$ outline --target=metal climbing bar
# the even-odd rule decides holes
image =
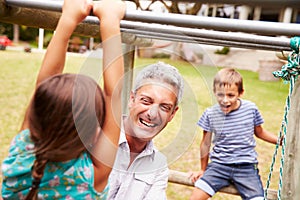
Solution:
[[[295,36],[299,35],[300,31],[300,24],[286,23],[271,22],[257,21],[245,20],[231,19],[219,18],[196,16],[190,15],[186,15],[167,13],[162,13],[160,14],[151,12],[141,11],[131,11],[127,10],[126,14],[124,19],[128,21],[135,21],[149,23],[153,23],[171,25],[182,27],[199,28],[209,29],[221,31],[232,31],[249,33],[253,33],[276,36],[274,35],[285,36]],[[52,11],[61,11],[63,1],[58,0],[25,0],[6,0],[7,5],[12,6],[41,9]]]
[[[181,27],[171,26],[169,25],[153,24],[121,20],[121,31],[123,32],[135,34],[137,36],[143,38],[147,38],[167,40],[172,41],[205,44],[221,46],[232,46],[241,48],[258,49],[264,50],[285,51],[290,51],[290,42],[289,38],[283,37],[274,37],[242,33],[230,32],[225,32],[209,30]],[[84,21],[85,23],[94,24],[99,24],[99,19],[93,16],[88,16]]]
[[[290,47],[289,38],[279,37],[274,37],[232,32],[225,32],[209,30],[181,27],[171,26],[169,25],[153,24],[121,20],[121,31],[134,34],[139,37],[146,38],[159,39],[171,41],[205,44],[221,46],[230,46],[242,48],[257,49],[265,50],[282,51],[289,51]],[[88,16],[84,21],[85,23],[92,24],[99,24],[99,19],[93,16]]]
[[[264,36],[258,35],[237,33],[233,32],[228,32],[214,31],[210,30],[189,28],[181,27],[169,26],[157,24],[150,24],[140,23],[128,21],[121,21],[121,27],[124,32],[133,33],[140,37],[144,37],[156,39],[162,39],[176,41],[207,44],[222,46],[232,46],[244,48],[250,48],[281,51],[287,50],[286,51],[290,50],[290,42],[289,38]],[[87,21],[92,20],[91,18],[87,18]]]
[[[8,1],[6,0],[7,5],[12,6],[22,7],[26,8],[41,9],[50,11],[54,11],[61,12],[62,8],[63,2],[62,0],[45,0],[47,1],[41,0],[8,0]]]
[[[218,39],[205,38],[193,37],[180,34],[181,35],[172,34],[149,32],[136,30],[128,29],[121,29],[128,33],[132,33],[138,37],[143,38],[159,39],[177,42],[195,43],[200,44],[204,44],[220,46],[231,46],[239,48],[256,49],[275,51],[288,51],[291,49],[287,46],[282,45],[276,46],[277,45],[272,45],[271,46],[272,42],[268,45],[269,44],[262,44],[243,42],[233,41]],[[289,42],[287,41],[288,42],[283,41],[282,44],[287,43]]]
[[[123,33],[128,33],[133,34],[139,38],[145,38],[194,43],[243,48],[279,51],[290,51],[289,38],[256,35],[232,31],[236,31],[236,27],[239,27],[238,31],[243,31],[242,27],[248,26],[249,29],[259,31],[270,29],[269,30],[272,34],[279,33],[287,36],[300,31],[300,25],[294,24],[283,24],[253,21],[246,21],[227,19],[193,16],[174,14],[163,14],[159,15],[155,13],[140,11],[127,11],[125,19],[121,21],[121,29]],[[24,1],[20,0],[6,0],[5,3],[9,6],[25,8],[38,9],[50,11],[60,12],[63,1],[47,0],[49,1],[33,0],[28,0]],[[99,19],[93,16],[88,16],[84,22],[87,24],[99,24]],[[226,27],[227,31],[211,30],[202,29],[208,26],[204,24],[209,24],[215,27],[207,27],[209,28]],[[285,29],[289,31],[281,31]]]
[[[245,20],[222,18],[187,15],[167,13],[163,13],[159,14],[151,12],[139,11],[131,11],[126,13],[125,20],[133,21],[137,21],[151,23],[156,23],[170,25],[185,27],[200,28],[216,30],[223,31],[233,31],[249,33],[255,33],[269,35],[275,35],[294,36],[299,34],[300,28],[299,24],[285,23],[258,21]]]
[[[243,31],[243,27],[248,26],[248,29],[255,30],[260,33],[263,30],[269,30],[271,34],[279,33],[286,36],[300,32],[300,25],[268,22],[250,21],[242,21],[240,20],[205,17],[193,16],[174,14],[160,14],[142,11],[127,11],[125,18],[126,19],[121,21],[121,29],[123,33],[130,33],[142,38],[160,39],[164,40],[194,43],[244,48],[280,51],[286,51],[290,50],[289,39],[287,38],[266,36],[232,32],[233,31]],[[61,10],[63,1],[50,0],[46,1],[42,0],[28,0],[24,1],[20,0],[6,0],[5,3],[9,6],[25,8],[37,9],[60,12]],[[87,24],[99,24],[99,19],[93,16],[88,16],[84,22]],[[216,30],[206,30],[202,28],[213,28],[222,27],[227,29],[227,32]],[[209,24],[209,27],[204,24]]]
[[[126,21],[122,21],[120,25],[124,28],[148,32],[157,32],[169,34],[173,34],[177,35],[179,34],[185,36],[190,36],[196,38],[206,38],[224,40],[230,38],[231,41],[244,42],[253,43],[257,42],[263,44],[268,44],[281,46],[290,45],[288,38],[279,37],[275,37],[256,35],[237,32],[228,32],[224,33],[223,31],[216,31],[203,29],[187,28],[183,27],[169,26],[158,24],[148,24],[136,22]]]

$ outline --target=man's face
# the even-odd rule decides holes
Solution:
[[[240,104],[238,100],[241,95],[243,95],[238,92],[238,88],[234,83],[233,85],[217,86],[215,88],[215,95],[218,102],[222,111],[226,114],[227,114],[234,110],[239,109],[237,108],[241,105]]]
[[[141,87],[135,92],[137,94],[131,93],[129,105],[129,114],[130,128],[131,132],[127,133],[132,136],[144,141],[149,141],[154,137],[171,121],[175,114],[178,109],[176,105],[176,97],[175,88],[167,84],[155,83],[152,82]]]

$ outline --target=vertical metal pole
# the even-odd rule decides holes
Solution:
[[[128,108],[127,108],[131,90],[132,89],[133,77],[134,60],[135,50],[135,46],[133,45],[128,44],[124,44],[123,48],[124,64],[125,68],[124,69],[125,78],[124,76],[124,83],[122,97],[122,104],[123,114],[127,114],[128,112]]]
[[[213,4],[212,17],[216,17],[217,13],[217,4]]]
[[[286,9],[285,7],[283,18],[283,23],[290,23],[292,19],[292,17],[293,9],[291,7],[287,7]]]
[[[245,5],[241,7],[241,10],[239,15],[239,19],[242,20],[248,20],[249,14],[251,10],[251,7]]]
[[[261,6],[255,6],[254,11],[253,20],[259,21],[260,19],[262,8]]]
[[[294,10],[291,23],[296,23],[298,14],[298,9],[296,8],[294,8]]]
[[[92,37],[90,37],[89,42],[89,50],[93,50],[94,46],[94,38]]]
[[[205,13],[204,11],[204,16],[207,17],[209,13],[210,5],[211,4],[206,4]]]
[[[40,28],[39,29],[39,33],[38,48],[39,50],[43,50],[44,35],[44,29]]]

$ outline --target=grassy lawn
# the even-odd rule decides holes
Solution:
[[[185,81],[185,94],[179,110],[176,116],[163,132],[155,138],[155,143],[160,150],[167,155],[170,169],[186,172],[199,169],[199,147],[201,136],[201,130],[195,125],[198,119],[206,107],[210,106],[215,103],[214,99],[211,92],[212,78],[217,71],[217,67],[201,66],[193,66],[185,62],[162,60],[177,67],[184,77]],[[0,125],[0,140],[1,144],[0,155],[0,162],[6,156],[11,139],[16,135],[21,124],[26,107],[33,92],[36,76],[44,54],[7,51],[0,51]],[[288,91],[288,85],[283,84],[281,81],[275,82],[266,82],[258,81],[258,73],[242,70],[237,70],[243,75],[245,91],[243,98],[255,102],[259,108],[265,120],[264,128],[277,134],[279,130],[284,110],[285,101]],[[276,146],[257,140],[257,147],[260,173],[264,184],[266,183],[275,147]],[[168,199],[175,200],[188,199],[193,188],[170,183],[167,191]],[[76,56],[68,56],[67,63],[66,72],[72,72],[77,73],[82,70],[84,65],[100,61],[96,59],[88,59]],[[277,189],[277,183],[279,167],[279,161],[276,164],[271,186],[272,189]],[[158,61],[154,59],[137,59],[135,64],[136,68]],[[235,196],[223,194],[218,194],[212,199],[232,200],[241,198]]]

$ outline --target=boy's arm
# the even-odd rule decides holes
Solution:
[[[121,42],[120,26],[120,22],[125,13],[125,2],[106,0],[94,2],[93,13],[100,19],[100,29],[103,51],[103,66],[104,86],[106,114],[104,123],[102,127],[102,131],[98,140],[93,149],[93,160],[95,171],[95,186],[100,192],[105,186],[109,175],[113,166],[118,146],[121,122],[121,96],[123,81],[124,65]]]
[[[205,131],[203,131],[203,137],[200,145],[200,149],[201,163],[200,162],[201,170],[204,171],[205,171],[208,163],[209,158],[209,154],[211,143],[212,133]]]
[[[265,141],[270,143],[277,144],[277,140],[278,140],[277,136],[272,133],[267,131],[263,129],[261,125],[257,126],[255,126],[254,131],[255,131],[255,135],[259,138]]]
[[[36,83],[36,87],[44,80],[48,78],[53,75],[62,73],[64,68],[66,55],[69,39],[77,25],[89,14],[92,7],[92,2],[87,0],[65,0],[64,2],[62,14],[58,22],[55,32],[47,48],[37,79]],[[23,123],[21,127],[21,130],[28,128],[27,111],[26,112]]]
[[[209,155],[210,148],[211,144],[212,133],[205,131],[203,131],[203,136],[200,145],[200,171],[196,172],[192,172],[189,176],[192,182],[194,182],[198,180],[203,174],[206,169],[207,165],[208,165]]]

